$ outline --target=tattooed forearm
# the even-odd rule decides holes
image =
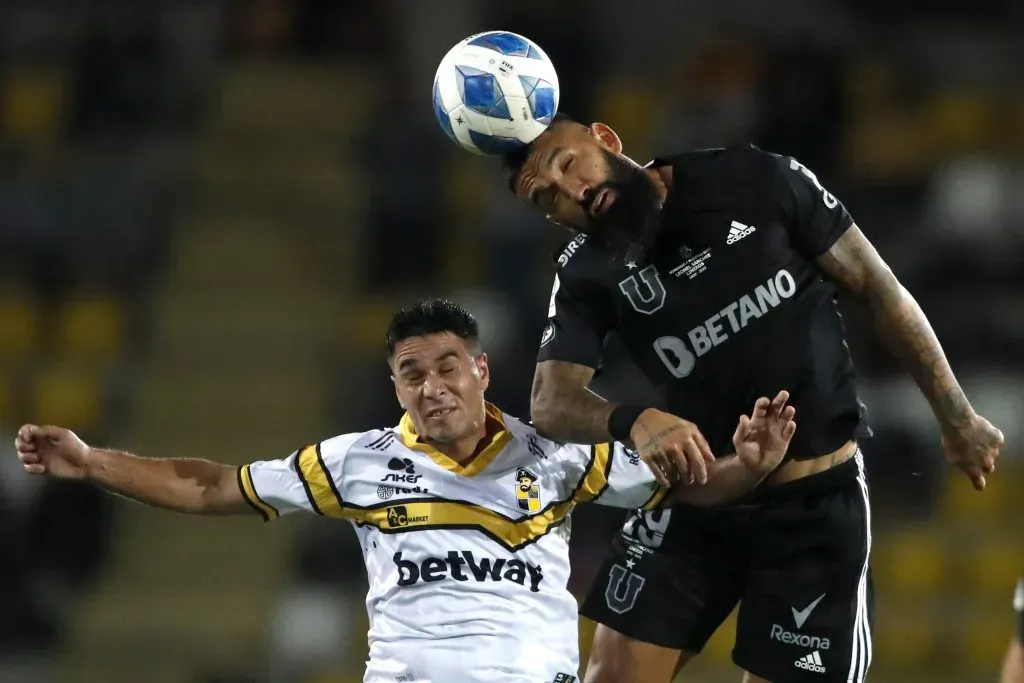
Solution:
[[[535,375],[531,399],[531,417],[536,428],[545,435],[562,442],[587,443],[602,443],[614,440],[608,431],[608,421],[614,406],[586,388],[594,374],[594,370],[577,364],[561,361],[544,361],[538,364]]]
[[[912,296],[901,284],[857,227],[853,226],[818,260],[823,272],[866,306],[872,317],[880,339],[890,352],[900,358],[931,406],[942,427],[958,427],[970,420],[974,411],[957,381],[940,344],[925,314]]]

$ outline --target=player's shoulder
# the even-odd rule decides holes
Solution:
[[[706,191],[709,183],[725,183],[759,181],[768,182],[778,169],[782,157],[778,154],[764,150],[751,143],[746,143],[726,147],[692,150],[673,155],[658,158],[652,163],[656,165],[671,165],[686,181],[681,186],[685,191],[694,192]]]
[[[352,432],[334,436],[319,442],[318,447],[322,456],[341,457],[347,456],[354,452],[385,452],[400,444],[398,429],[394,427],[386,427],[357,432]]]
[[[754,210],[765,202],[774,203],[783,187],[780,172],[789,161],[780,155],[749,143],[722,148],[695,150],[656,159],[652,164],[672,166],[673,175],[672,187],[665,209],[671,214],[683,213],[687,214],[728,209],[737,210]]]
[[[571,444],[560,442],[542,434],[530,421],[504,414],[505,426],[511,437],[513,448],[507,450],[513,459],[541,463],[548,463],[556,465],[567,457],[573,457],[576,450],[588,448],[577,444]]]
[[[607,270],[611,263],[606,252],[594,244],[586,233],[577,233],[568,241],[560,245],[551,256],[556,266],[558,278],[564,282],[584,282],[598,279]]]

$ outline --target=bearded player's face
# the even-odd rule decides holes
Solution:
[[[621,143],[613,131],[602,124],[594,124],[588,128],[574,123],[562,123],[551,128],[534,141],[528,158],[515,178],[513,189],[519,197],[541,211],[552,221],[567,228],[588,234],[605,247],[631,259],[639,258],[650,248],[656,235],[660,205],[657,189],[645,171],[620,155]]]
[[[408,338],[396,343],[391,363],[397,399],[408,413],[420,437],[427,442],[441,444],[455,442],[473,433],[486,423],[484,394],[489,382],[487,358],[475,345],[451,333],[446,332]]]

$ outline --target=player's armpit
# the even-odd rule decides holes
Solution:
[[[537,363],[531,397],[531,419],[539,432],[557,441],[592,444],[613,441],[612,435],[608,431],[608,421],[614,406],[587,388],[595,372],[591,367],[565,361],[546,360]]]
[[[709,465],[707,483],[702,485],[694,485],[678,484],[672,488],[671,495],[666,498],[665,504],[675,502],[698,506],[713,506],[729,502],[742,496],[760,484],[770,472],[769,468],[749,468],[737,455],[733,454],[720,458]]]
[[[942,348],[926,316],[912,296],[901,284],[891,270],[857,226],[853,224],[817,261],[824,274],[863,304],[873,319],[879,338],[892,353],[901,359],[932,407],[943,428],[955,428],[970,422],[973,412],[948,363]]]

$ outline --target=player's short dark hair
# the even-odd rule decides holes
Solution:
[[[388,359],[393,358],[396,344],[408,338],[448,332],[475,344],[479,339],[479,326],[474,316],[462,306],[447,299],[434,298],[421,300],[398,311],[390,321],[385,337]]]
[[[505,176],[506,183],[511,192],[515,193],[515,183],[519,173],[532,151],[533,143],[521,146],[513,151],[503,155],[502,160]],[[568,115],[560,112],[554,116],[547,129],[553,128],[558,125],[570,124],[583,125]]]

